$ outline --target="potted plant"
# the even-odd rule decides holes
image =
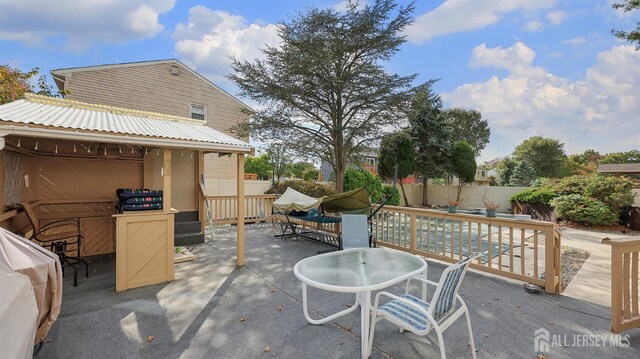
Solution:
[[[496,210],[501,206],[490,200],[485,196],[483,196],[485,195],[481,196],[482,201],[486,209],[486,216],[489,217],[496,217]]]
[[[457,213],[457,207],[460,203],[461,202],[457,200],[453,200],[449,199],[448,202],[449,205],[448,210],[449,213]]]

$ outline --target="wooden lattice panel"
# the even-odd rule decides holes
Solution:
[[[125,214],[116,216],[116,290],[120,291],[141,286],[173,280],[173,261],[174,251],[173,244],[174,240],[173,235],[173,214],[157,212],[153,214]]]
[[[81,255],[84,256],[113,253],[114,252],[113,221],[111,217],[98,217],[96,218],[81,218],[81,230],[85,239],[81,248]]]

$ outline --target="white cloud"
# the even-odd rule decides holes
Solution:
[[[212,10],[202,6],[196,6],[189,10],[188,23],[182,23],[178,24],[173,34],[176,51],[185,62],[195,67],[199,71],[215,81],[224,82],[224,76],[230,72],[230,56],[240,59],[250,60],[263,57],[261,50],[267,44],[272,46],[278,44],[277,26],[273,24],[259,25],[255,23],[249,24],[244,17],[222,11]]]
[[[617,46],[598,54],[596,63],[588,69],[582,79],[573,81],[548,73],[545,69],[533,65],[534,51],[520,42],[509,48],[488,48],[483,44],[473,50],[470,65],[475,66],[490,66],[508,70],[509,74],[503,77],[494,76],[483,82],[464,84],[443,96],[447,105],[477,108],[489,122],[493,135],[485,155],[508,154],[523,140],[534,135],[556,138],[565,143],[565,149],[570,153],[576,153],[588,148],[594,148],[603,152],[628,150],[637,147],[640,142],[640,122],[637,116],[640,111],[640,102],[635,100],[640,92],[640,73],[634,69],[640,68],[640,53],[635,51],[633,46]]]
[[[583,45],[588,41],[583,37],[574,37],[576,38],[566,39],[568,40],[563,40],[562,43],[565,44],[575,47]]]
[[[121,0],[77,1],[63,0],[54,2],[43,0],[0,0],[0,39],[5,40],[17,41],[34,45],[43,45],[53,38],[58,37],[63,37],[66,50],[83,51],[94,42],[120,43],[132,40],[151,37],[163,30],[163,25],[159,21],[158,17],[172,9],[175,4],[175,0]]]
[[[424,14],[417,16],[416,20],[406,31],[408,40],[413,43],[422,43],[437,36],[458,32],[476,30],[498,22],[507,14],[517,11],[528,12],[549,8],[555,5],[556,0],[512,0],[508,1],[500,0],[486,0],[482,1],[472,0],[447,0],[437,8]]]
[[[472,51],[469,65],[474,68],[481,67],[494,67],[500,69],[505,69],[514,72],[524,68],[529,68],[535,57],[535,52],[521,42],[517,42],[512,47],[505,49],[500,47],[488,48],[484,43],[475,47]]]
[[[550,24],[553,25],[558,25],[562,23],[566,17],[566,12],[561,10],[556,10],[558,11],[552,11],[548,13],[547,13],[546,17]]]
[[[532,32],[542,31],[540,30],[544,29],[544,24],[541,22],[537,20],[532,20],[528,22],[520,29],[527,31]]]

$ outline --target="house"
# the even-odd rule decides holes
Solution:
[[[59,69],[52,70],[51,74],[58,88],[66,99],[175,116],[191,118],[203,122],[209,127],[238,138],[230,132],[230,127],[246,120],[248,116],[242,110],[252,110],[248,106],[181,62],[175,59],[145,61]],[[205,158],[204,174],[207,181],[236,180],[236,155],[208,154]]]

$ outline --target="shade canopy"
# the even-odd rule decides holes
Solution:
[[[273,207],[278,210],[285,211],[290,211],[294,210],[299,211],[308,211],[312,209],[320,207],[321,200],[313,197],[308,196],[293,189],[289,187],[286,190],[280,198],[273,202]]]
[[[366,189],[364,187],[334,195],[323,197],[321,200],[321,206],[325,213],[350,212],[363,212],[369,209],[371,206],[369,195]]]
[[[20,136],[107,143],[123,143],[154,147],[166,147],[192,149],[214,152],[231,153],[252,153],[250,144],[207,126],[203,122],[183,117],[69,100],[29,94],[24,94],[26,98],[0,105],[0,137],[11,135]]]

